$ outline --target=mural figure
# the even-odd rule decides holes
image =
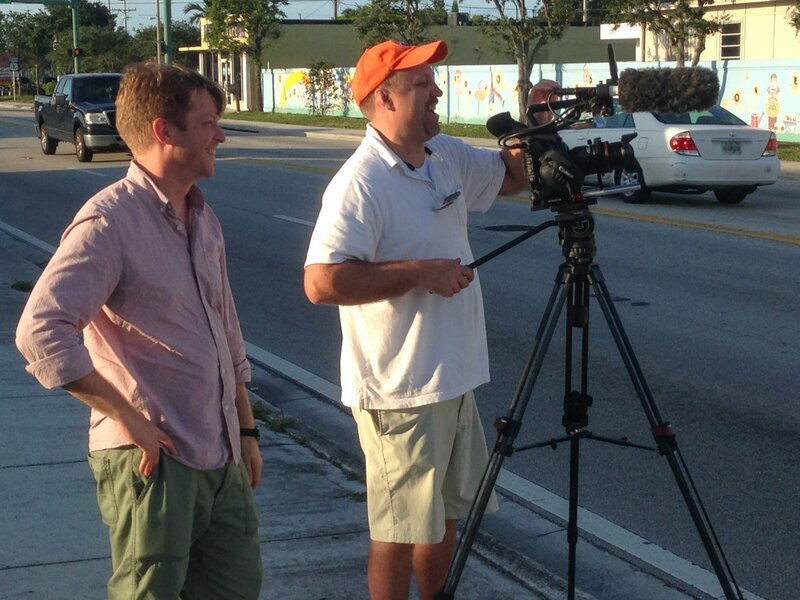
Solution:
[[[594,79],[590,69],[589,70],[588,64],[584,64],[583,71],[583,83],[585,86],[589,86],[593,85]]]
[[[780,100],[779,95],[780,89],[778,86],[777,77],[777,73],[772,73],[770,77],[770,83],[766,90],[767,96],[765,106],[765,110],[768,120],[768,129],[772,131],[777,131],[777,121],[780,111]]]
[[[490,112],[494,112],[496,106],[499,108],[504,106],[504,98],[499,90],[502,86],[503,82],[502,72],[493,72],[491,66],[489,70],[490,78],[490,84],[488,102],[488,107]]]
[[[467,82],[461,70],[456,70],[452,78],[452,88],[454,91],[456,100],[455,107],[455,113],[460,115],[460,100],[467,92],[466,88]]]
[[[476,116],[481,116],[480,106],[482,101],[487,100],[489,96],[490,85],[483,82],[479,82],[476,89],[473,94],[473,98],[474,98],[477,104]]]

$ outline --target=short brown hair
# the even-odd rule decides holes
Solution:
[[[154,62],[132,64],[125,68],[116,101],[117,113],[116,123],[119,132],[134,155],[147,149],[153,142],[150,129],[153,120],[160,117],[168,120],[182,129],[186,127],[185,117],[189,107],[193,91],[206,90],[211,94],[217,106],[218,114],[222,114],[224,107],[224,92],[216,83],[196,72],[177,65],[161,65]]]
[[[373,118],[375,111],[375,94],[378,89],[395,89],[397,84],[396,81],[396,76],[397,72],[393,72],[374,90],[367,95],[362,101],[359,108],[364,115],[368,120]]]

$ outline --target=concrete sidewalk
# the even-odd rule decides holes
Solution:
[[[0,452],[0,599],[30,598],[36,600],[98,600],[105,597],[105,583],[110,573],[109,543],[95,501],[95,482],[85,460],[88,410],[61,389],[46,391],[24,369],[24,362],[14,346],[14,330],[28,293],[11,288],[15,283],[35,281],[49,255],[0,232]],[[303,427],[284,418],[274,406],[255,397],[259,415],[268,422],[260,445],[265,461],[263,484],[256,491],[265,574],[262,600],[354,600],[367,598],[365,558],[368,545],[364,487],[359,478],[302,443]],[[458,588],[459,599],[498,600],[565,597],[559,578],[528,576],[537,570],[523,567],[528,583],[477,557],[477,551],[470,558]],[[261,373],[260,384],[277,403],[298,395],[296,386],[274,375]]]

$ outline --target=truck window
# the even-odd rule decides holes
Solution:
[[[68,101],[72,101],[73,91],[73,82],[72,78],[66,78],[61,92],[60,93],[64,95]]]
[[[119,87],[120,79],[117,77],[113,78],[107,77],[94,77],[86,79],[76,80],[73,92],[73,100],[78,101],[96,103],[114,103]]]

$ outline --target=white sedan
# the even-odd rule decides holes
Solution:
[[[638,133],[631,143],[634,150],[635,163],[632,167],[618,170],[614,174],[615,184],[640,184],[641,190],[622,194],[626,202],[635,203],[645,202],[653,190],[686,193],[701,193],[712,190],[719,202],[729,204],[740,202],[760,185],[770,185],[777,181],[780,165],[777,155],[777,140],[775,134],[769,131],[753,128],[718,104],[706,110],[678,114],[641,112],[631,113],[619,111],[609,117],[597,117],[588,127],[564,129],[558,132],[570,149],[582,146],[599,137],[602,141],[618,142],[624,134]]]

